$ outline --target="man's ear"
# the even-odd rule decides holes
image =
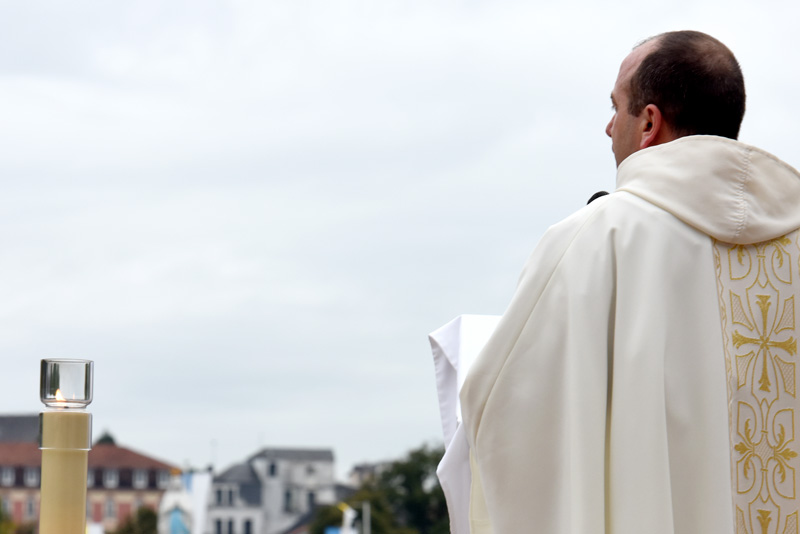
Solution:
[[[660,144],[666,141],[665,137],[669,137],[666,131],[668,129],[664,123],[662,114],[658,107],[654,104],[647,104],[640,114],[641,133],[639,149],[642,149]]]

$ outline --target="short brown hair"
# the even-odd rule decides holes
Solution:
[[[646,105],[653,104],[659,108],[665,120],[679,136],[705,134],[737,139],[745,108],[745,91],[743,75],[735,57],[727,47],[716,39],[704,33],[693,31],[677,31],[661,34],[645,41],[656,41],[655,49],[643,59],[631,79],[629,112],[637,116]]]

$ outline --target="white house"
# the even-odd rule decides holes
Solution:
[[[234,465],[213,479],[207,526],[208,534],[279,534],[295,523],[300,517],[313,510],[316,505],[334,504],[336,500],[336,490],[334,478],[334,457],[331,449],[263,449],[249,458],[243,463]]]

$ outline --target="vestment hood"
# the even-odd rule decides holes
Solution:
[[[716,136],[687,136],[674,141],[636,152],[621,163],[617,175],[617,190],[630,192],[664,209],[691,226],[723,242],[739,244],[757,243],[778,237],[800,227],[800,174],[793,168],[767,152],[740,142]]]

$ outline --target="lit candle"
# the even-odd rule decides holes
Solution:
[[[40,415],[40,423],[42,459],[39,534],[85,534],[88,451],[91,447],[91,414],[84,409],[92,400],[93,362],[86,360],[50,360],[41,361],[41,378],[40,397],[46,408]]]

